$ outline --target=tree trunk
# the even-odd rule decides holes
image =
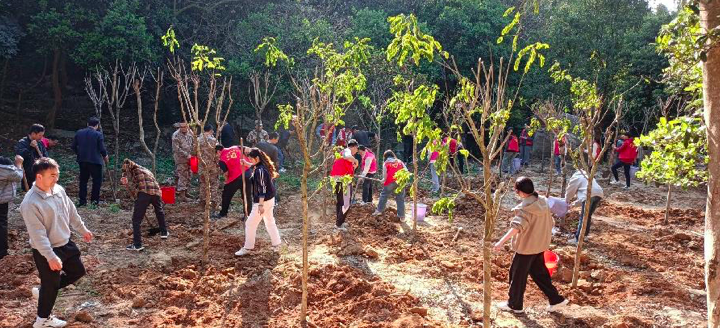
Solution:
[[[6,77],[7,70],[9,65],[9,58],[7,58],[6,57],[5,62],[3,65],[3,71],[2,76],[0,79],[0,103],[1,105],[2,101],[4,93],[4,88]]]
[[[582,224],[580,228],[580,232],[579,237],[577,242],[576,253],[574,259],[574,263],[572,279],[572,288],[576,288],[579,276],[579,272],[584,239],[586,234],[588,218],[590,212],[592,192],[592,184],[594,179],[595,169],[593,168],[588,175],[587,180],[588,179],[586,200],[584,204],[584,214],[582,220]]]
[[[705,266],[705,277],[707,296],[707,307],[708,327],[720,327],[720,188],[720,48],[714,46],[707,52],[707,60],[703,62],[703,81],[704,117],[707,130],[709,163],[708,168],[708,194],[706,207],[704,252]],[[720,24],[720,1],[713,1],[705,0],[700,2],[700,22],[704,32],[715,30]]]
[[[483,325],[491,328],[492,279],[492,241],[494,229],[494,225],[496,212],[493,197],[491,178],[492,174],[492,168],[489,151],[483,152],[483,168],[485,207],[485,215],[483,245]]]
[[[309,235],[308,231],[309,227],[308,206],[308,176],[311,170],[312,165],[307,142],[305,138],[306,132],[301,124],[294,124],[297,132],[298,140],[302,153],[304,161],[303,168],[303,173],[301,179],[302,214],[303,215],[302,242],[303,257],[302,260],[302,284],[301,289],[302,293],[301,300],[301,323],[303,327],[307,327],[307,314],[308,306],[307,302],[308,296],[308,239]]]
[[[212,201],[211,194],[211,190],[209,170],[205,169],[202,175],[204,182],[205,190],[199,192],[205,192],[205,200],[203,218],[203,248],[202,261],[203,265],[208,265],[208,261],[210,224],[210,210]],[[201,152],[199,142],[195,141],[195,148],[201,163],[202,163],[204,168],[209,167],[208,163],[209,161],[203,157],[204,152]],[[244,176],[240,178],[244,178]]]
[[[670,206],[672,189],[672,185],[670,184],[668,184],[668,189],[666,201],[666,206],[664,220],[664,224],[667,225],[669,221]]]
[[[554,165],[554,141],[553,144],[550,148],[550,155],[549,159],[550,159],[548,183],[546,194],[546,197],[550,197],[551,188],[554,181],[555,163]],[[556,136],[553,136],[553,141],[555,140],[556,140]]]
[[[415,232],[417,221],[417,197],[418,191],[417,193],[418,179],[419,181],[418,174],[417,149],[417,139],[415,133],[413,136],[413,181],[412,185],[413,195],[413,209],[412,213],[413,227],[413,232]]]
[[[57,49],[54,52],[53,60],[52,73],[52,79],[51,77],[54,100],[52,108],[49,111],[46,117],[45,124],[46,122],[46,129],[53,130],[57,113],[60,108],[62,104],[62,91],[60,83],[61,60],[62,54],[61,50]]]

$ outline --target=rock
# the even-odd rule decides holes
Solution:
[[[573,273],[571,269],[567,268],[561,268],[561,269],[558,273],[560,277],[560,280],[566,283],[568,283],[572,282],[572,277]]]
[[[373,259],[377,259],[379,256],[378,252],[371,248],[366,248],[365,251],[365,255],[369,258]]]
[[[591,278],[604,283],[606,275],[604,271],[600,270],[593,270],[591,273]]]
[[[163,251],[151,255],[151,260],[160,266],[167,266],[171,264],[172,262],[172,257]]]
[[[593,284],[590,282],[584,279],[579,279],[578,278],[577,287],[587,293],[589,293],[591,292],[593,288]]]
[[[451,269],[451,270],[456,268],[456,265],[453,263],[449,261],[441,261],[441,265],[447,268],[447,269]]]
[[[580,271],[579,274],[579,278],[583,279],[588,280],[591,278],[591,272],[589,271]]]
[[[476,309],[472,311],[470,315],[470,319],[477,322],[483,321],[483,310],[481,309]]]
[[[424,317],[426,316],[428,312],[427,308],[426,308],[414,307],[416,308],[411,308],[409,311],[412,313],[414,313]]]
[[[692,237],[688,234],[682,232],[678,232],[673,235],[673,239],[677,241],[687,241],[692,240]]]
[[[85,323],[89,323],[93,321],[95,319],[86,311],[83,310],[78,312],[75,315],[75,320]]]
[[[140,297],[136,297],[133,299],[132,308],[142,308],[146,303],[144,299]]]

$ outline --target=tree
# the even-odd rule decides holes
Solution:
[[[152,170],[154,175],[157,175],[157,171],[156,158],[161,132],[158,122],[157,116],[162,85],[163,85],[164,70],[158,68],[156,73],[150,72],[145,67],[135,80],[133,84],[133,90],[136,96],[136,101],[138,117],[139,139],[144,151],[150,156],[152,164]],[[156,83],[156,89],[154,99],[153,121],[155,129],[155,139],[153,145],[153,150],[150,150],[145,139],[145,132],[143,124],[142,90],[145,78],[149,72]]]
[[[8,67],[11,58],[17,54],[19,41],[24,35],[16,21],[3,15],[0,15],[0,59],[4,59],[4,62],[2,70],[2,75],[0,78],[0,99],[2,99]]]

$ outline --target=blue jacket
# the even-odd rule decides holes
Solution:
[[[75,136],[71,147],[77,156],[77,162],[80,163],[84,162],[101,165],[104,163],[103,157],[107,156],[107,151],[104,144],[104,138],[101,132],[97,131],[92,128],[88,127],[78,131]]]

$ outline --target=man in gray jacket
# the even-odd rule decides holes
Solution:
[[[8,221],[9,203],[15,198],[18,185],[22,179],[23,175],[23,171],[22,167],[23,159],[21,156],[15,156],[14,164],[10,159],[0,156],[0,260],[8,254]]]
[[[81,259],[79,249],[71,239],[71,232],[70,227],[82,234],[84,240],[89,243],[94,236],[87,228],[79,215],[73,202],[67,195],[63,187],[57,184],[59,173],[59,165],[51,158],[40,158],[33,165],[33,171],[35,175],[35,183],[26,194],[20,207],[20,211],[28,231],[33,257],[40,276],[41,286],[32,290],[33,297],[38,300],[37,318],[32,328],[49,327],[64,327],[66,322],[51,315],[59,290],[75,282],[85,275],[85,269]]]

